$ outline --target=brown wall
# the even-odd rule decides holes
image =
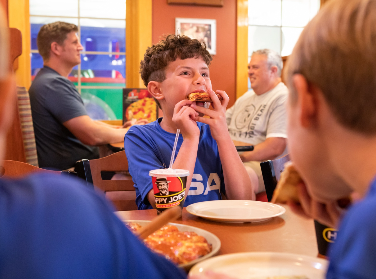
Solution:
[[[191,6],[193,5],[169,5],[166,0],[153,0],[152,7],[152,44],[157,43],[163,35],[175,33],[175,17],[188,18],[215,19],[217,26],[217,54],[213,56],[213,60],[210,66],[210,73],[214,91],[217,89],[226,91],[230,98],[229,108],[235,102],[236,90],[236,5],[237,1],[231,0],[225,0],[223,7]]]

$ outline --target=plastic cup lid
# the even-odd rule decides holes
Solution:
[[[189,171],[188,170],[178,169],[171,169],[167,168],[169,169],[160,169],[152,170],[149,172],[149,176],[160,176],[177,177],[184,177],[189,175]]]

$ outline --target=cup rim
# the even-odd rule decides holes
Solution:
[[[157,170],[153,170],[149,171],[149,176],[158,177],[182,177],[189,176],[189,172],[188,170],[180,169],[155,169]],[[172,172],[168,173],[168,170],[173,170],[175,173]]]

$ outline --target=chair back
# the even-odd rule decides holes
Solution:
[[[4,160],[0,167],[0,177],[16,178],[24,176],[31,173],[38,172],[45,172],[58,174],[62,173],[59,171],[55,171],[42,169],[37,167],[23,162],[8,160]]]
[[[75,171],[78,177],[83,178],[88,183],[92,184],[104,192],[106,196],[115,206],[117,210],[137,210],[137,206],[135,202],[136,198],[136,193],[134,187],[134,183],[131,176],[128,171],[128,161],[124,151],[120,151],[109,156],[97,159],[89,160],[84,159],[77,162],[75,167]]]
[[[30,103],[30,99],[28,91],[23,87],[18,87],[17,92],[18,110],[21,128],[22,137],[26,163],[33,165],[38,167],[38,161],[36,145],[32,116]]]
[[[261,168],[267,196],[268,201],[270,202],[272,198],[275,189],[278,181],[279,181],[281,172],[284,170],[284,164],[290,160],[289,154],[288,154],[284,156],[283,157],[272,160],[265,161],[260,163]]]
[[[27,90],[23,87],[17,87],[17,99],[15,104],[17,113],[15,115],[13,123],[7,136],[6,155],[4,159],[24,162],[34,166],[38,167],[38,161],[32,117],[30,103],[29,94]]]

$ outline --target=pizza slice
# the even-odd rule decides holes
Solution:
[[[278,182],[271,201],[273,203],[285,203],[289,200],[299,203],[297,184],[304,182],[303,181],[299,174],[291,162],[287,162],[285,165],[284,170],[281,174],[280,179]]]
[[[191,101],[202,102],[212,102],[212,101],[208,93],[206,92],[192,92],[194,93],[190,93],[187,98]],[[219,99],[220,100],[222,100],[223,99],[221,95],[217,93],[215,93]]]

